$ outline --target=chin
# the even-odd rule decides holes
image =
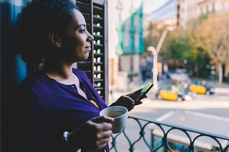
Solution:
[[[89,53],[85,54],[81,56],[79,56],[75,59],[77,59],[76,62],[80,62],[85,61],[89,58]]]
[[[85,60],[84,61],[88,59],[89,57],[89,53],[87,53],[86,57],[85,55]]]

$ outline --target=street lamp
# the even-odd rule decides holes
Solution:
[[[157,77],[158,73],[157,68],[157,62],[158,54],[163,43],[165,38],[168,31],[173,31],[173,27],[171,26],[167,26],[169,27],[166,27],[160,39],[156,49],[155,48],[151,46],[147,48],[147,50],[152,52],[154,57],[153,64],[153,68],[152,70],[153,74],[153,78],[154,88],[153,86],[155,93],[157,90]]]

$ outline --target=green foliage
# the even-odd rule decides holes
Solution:
[[[180,60],[185,60],[190,49],[189,45],[188,45],[186,40],[184,38],[180,37],[176,38],[178,39],[173,40],[170,46],[169,47],[170,50],[173,58]]]
[[[199,69],[200,76],[204,77],[207,76],[201,69],[204,69],[207,64],[212,63],[210,64],[219,63],[224,64],[228,63],[229,59],[229,29],[228,31],[229,23],[229,14],[222,15],[201,15],[198,19],[194,19],[188,22],[186,29],[179,27],[172,31],[173,32],[168,32],[159,53],[160,57],[158,61],[162,60],[164,62],[168,62],[172,60],[178,60],[182,61],[184,60],[188,60],[188,64],[191,64]],[[166,26],[161,26],[161,24],[150,24],[147,30],[149,34],[145,38],[145,48],[146,50],[150,45],[156,48],[160,38]],[[143,55],[152,55],[152,53],[146,51]]]
[[[199,77],[203,78],[207,78],[208,77],[208,73],[205,71],[200,70],[199,75]]]
[[[170,62],[172,60],[181,60],[179,61],[188,60],[189,65],[190,64],[196,65],[199,67],[203,67],[203,65],[207,63],[206,62],[205,57],[207,56],[205,52],[201,51],[201,48],[196,48],[191,45],[190,42],[191,37],[194,35],[194,31],[198,24],[199,26],[200,22],[202,22],[203,18],[203,17],[197,20],[193,20],[191,24],[190,22],[191,27],[185,30],[181,27],[177,27],[174,31],[170,32],[170,30],[167,34],[160,51],[158,56],[160,56],[162,61],[166,62]],[[148,34],[145,38],[145,49],[146,49],[150,46],[152,46],[156,48],[160,38],[166,26],[164,26],[158,29],[158,25],[157,24],[153,24],[151,23],[147,29],[148,33]],[[151,55],[151,52],[147,52],[147,50],[144,51],[146,52],[142,55],[144,56]],[[204,59],[200,57],[202,57],[203,55]]]
[[[220,66],[224,65],[222,64],[227,64],[229,60],[229,29],[228,31],[229,26],[229,22],[228,17],[229,19],[229,14],[222,14],[218,15],[214,14],[213,15],[209,15],[208,18],[203,21],[196,29],[193,36],[191,38],[191,43],[194,48],[201,48],[203,52],[209,55],[210,61],[212,64],[216,64]],[[223,71],[221,69],[223,68],[219,68],[219,82],[222,82]]]

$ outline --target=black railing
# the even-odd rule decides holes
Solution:
[[[129,152],[134,152],[134,148],[136,144],[137,143],[141,140],[143,140],[148,150],[149,151],[154,152],[159,151],[162,147],[164,150],[162,151],[168,151],[173,152],[173,148],[171,148],[171,141],[186,145],[186,149],[184,150],[179,150],[181,151],[185,151],[192,152],[196,151],[196,150],[198,146],[196,146],[197,143],[200,138],[205,137],[210,138],[213,142],[214,140],[214,144],[209,144],[207,145],[212,145],[210,149],[206,150],[200,150],[201,152],[205,151],[224,152],[229,152],[229,137],[214,134],[197,130],[178,126],[170,124],[160,122],[156,121],[151,121],[129,116],[128,120],[132,119],[136,121],[140,128],[139,135],[138,139],[134,141],[128,137],[126,132],[129,128],[127,127],[120,133],[112,136],[111,147],[110,149],[113,151],[118,152],[117,147],[117,143],[119,142],[118,138],[122,133],[124,137],[128,142],[129,146],[128,148]],[[170,132],[175,130],[179,130],[177,131],[183,132],[184,135],[186,135],[185,139],[189,141],[185,143],[181,140],[185,138],[183,136],[182,139],[177,140],[171,139]],[[155,146],[153,141],[153,137],[155,137],[154,131],[152,131],[156,128],[159,129],[161,133],[160,138],[161,136],[161,141],[159,146]],[[146,128],[150,129],[151,137],[151,142],[147,141],[145,136],[145,132]],[[200,142],[202,143],[198,145],[203,148],[204,142]],[[217,128],[215,129],[219,129],[221,128]],[[119,151],[123,152],[123,150]]]

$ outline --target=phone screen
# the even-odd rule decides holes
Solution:
[[[135,98],[135,104],[139,104],[138,103],[146,94],[151,88],[152,88],[153,84],[154,83],[148,82],[141,91],[137,98]]]

